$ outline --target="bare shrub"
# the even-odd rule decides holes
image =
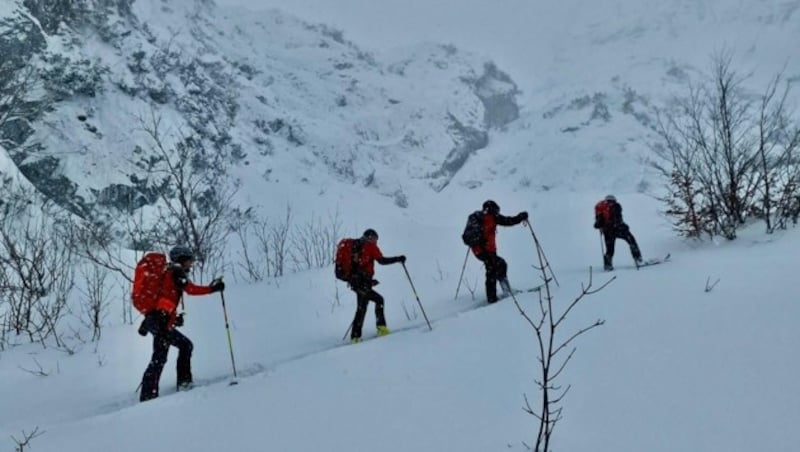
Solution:
[[[122,308],[121,310],[123,319],[123,323],[129,324],[133,324],[134,318],[134,312],[132,303],[131,298],[131,290],[130,286],[119,286],[120,294],[120,299],[122,303]]]
[[[108,313],[108,307],[110,303],[109,298],[111,291],[108,282],[109,271],[101,267],[93,265],[90,269],[82,269],[80,272],[83,278],[85,289],[79,290],[83,298],[80,304],[81,316],[82,323],[92,331],[92,341],[98,341],[101,337],[103,322]]]
[[[656,131],[660,139],[653,147],[660,159],[654,166],[665,177],[668,193],[661,200],[667,205],[666,214],[672,218],[676,231],[688,237],[720,235],[730,240],[735,239],[739,229],[750,217],[765,220],[768,233],[800,214],[800,198],[798,194],[798,162],[795,154],[800,141],[800,127],[792,123],[786,102],[790,89],[790,83],[782,83],[781,73],[773,78],[758,102],[744,87],[744,78],[733,69],[731,55],[724,52],[712,58],[712,67],[707,81],[696,85],[688,82],[686,95],[674,98],[669,106],[659,111]]]
[[[268,219],[256,218],[251,221],[240,223],[234,226],[234,234],[239,246],[237,264],[234,268],[234,276],[248,282],[257,282],[262,281],[271,274],[271,246],[268,232],[270,227]]]
[[[476,299],[476,293],[478,286],[478,278],[475,278],[471,284],[467,281],[465,281],[465,287],[470,293],[472,301]]]
[[[112,227],[109,222],[96,222],[80,219],[76,219],[67,225],[70,243],[75,253],[80,257],[97,266],[114,273],[130,283],[132,282],[133,267],[130,257],[126,257],[123,249],[116,243]]]
[[[769,83],[762,97],[757,121],[758,137],[757,160],[760,179],[759,189],[760,201],[755,207],[759,216],[765,220],[767,233],[772,233],[776,227],[785,228],[789,221],[795,225],[800,214],[798,179],[800,168],[797,159],[797,151],[800,146],[800,126],[791,124],[791,116],[786,104],[791,85],[783,79],[782,74],[778,74]]]
[[[312,213],[311,217],[305,224],[295,227],[291,235],[291,256],[294,266],[294,270],[298,271],[325,267],[334,263],[336,245],[341,233],[342,223],[338,211],[324,221]]]
[[[44,434],[44,431],[40,431],[37,425],[31,432],[27,432],[23,430],[21,438],[17,438],[12,435],[11,437],[15,444],[15,452],[24,452],[29,445],[32,440]]]
[[[287,206],[283,219],[277,222],[271,222],[268,229],[265,231],[266,236],[259,238],[259,241],[266,241],[269,245],[270,252],[269,259],[272,264],[272,277],[282,276],[284,273],[289,250],[288,245],[289,234],[292,226],[292,211],[291,206]]]
[[[66,232],[58,226],[69,221],[65,214],[51,201],[39,200],[32,189],[25,189],[6,181],[3,188],[6,198],[0,210],[0,311],[5,314],[4,328],[16,336],[26,335],[31,342],[37,341],[45,345],[45,340],[50,336],[54,337],[57,346],[62,346],[58,330],[59,323],[68,312],[67,299],[74,285],[73,263],[74,257]],[[33,207],[41,201],[41,208]]]
[[[282,217],[277,219],[261,218],[251,213],[248,217],[233,227],[233,234],[238,242],[237,263],[234,273],[237,277],[250,282],[283,276],[288,271],[294,272],[331,265],[334,261],[336,244],[341,234],[342,223],[338,211],[324,219],[313,214],[310,219],[302,225],[295,225],[292,206],[288,205]]]

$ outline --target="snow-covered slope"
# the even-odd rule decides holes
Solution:
[[[47,37],[46,47],[69,56],[78,75],[99,66],[103,89],[92,96],[58,89],[63,98],[37,120],[25,139],[44,143],[59,163],[45,167],[74,178],[82,195],[115,183],[128,183],[129,155],[139,139],[135,116],[149,114],[151,101],[175,131],[181,125],[220,142],[232,176],[242,179],[242,201],[275,209],[291,203],[309,213],[342,209],[348,236],[375,227],[385,255],[406,254],[408,271],[434,329],[430,332],[401,266],[376,267],[393,335],[352,346],[341,341],[354,312],[354,295],[334,279],[329,267],[253,284],[230,283],[225,293],[239,384],[231,387],[232,364],[218,295],[187,299],[187,333],[195,343],[193,370],[200,387],[186,394],[174,394],[174,349],[161,381],[165,397],[140,405],[135,391],[151,351],[150,339],[137,336],[134,325],[121,325],[114,307],[99,343],[87,342],[72,353],[33,344],[0,351],[0,448],[13,449],[14,439],[39,428],[26,450],[43,451],[357,451],[526,450],[535,438],[537,421],[523,411],[526,396],[537,404],[537,348],[533,333],[509,300],[485,307],[482,287],[483,269],[459,241],[465,217],[489,197],[497,200],[506,214],[526,209],[561,286],[553,288],[559,308],[575,299],[591,267],[601,263],[601,244],[592,224],[591,204],[608,192],[616,192],[646,258],[672,253],[671,263],[635,271],[624,243],[618,243],[615,273],[594,274],[595,285],[617,276],[611,286],[581,302],[562,327],[564,336],[601,318],[607,323],[575,341],[578,349],[558,383],[570,389],[552,443],[554,451],[795,451],[800,440],[800,368],[796,360],[798,307],[792,277],[800,237],[794,229],[764,237],[761,224],[742,230],[737,241],[688,243],[676,238],[648,192],[661,184],[646,173],[648,108],[703,70],[711,53],[728,44],[745,72],[754,71],[753,86],[784,67],[790,80],[800,73],[791,43],[800,42],[798,1],[701,1],[512,2],[502,8],[492,1],[295,0],[291,2],[231,0],[249,7],[278,6],[290,11],[243,12],[222,6],[211,16],[206,3],[139,0],[101,20],[110,26],[78,29],[68,20],[63,33]],[[532,236],[526,227],[501,229],[498,243],[515,287],[538,285]],[[507,123],[488,120],[480,80],[494,72],[499,94],[519,91],[519,119]],[[470,134],[452,128],[451,113],[461,124],[485,132],[488,146],[459,159]],[[0,13],[40,26],[16,2],[0,2]],[[0,159],[4,172],[26,165],[8,146],[13,159]],[[528,312],[537,312],[536,294],[518,298]],[[366,337],[374,335],[371,306],[364,329]],[[465,256],[465,280],[454,300]],[[484,63],[492,60],[511,80]]]
[[[482,0],[428,2],[424,0],[344,0],[333,2],[322,0],[263,0],[216,0],[221,5],[235,5],[252,9],[280,7],[307,19],[323,21],[346,30],[346,35],[380,54],[390,55],[410,42],[446,42],[491,58],[513,78],[520,90],[521,119],[508,128],[513,139],[504,139],[505,134],[492,134],[489,148],[467,164],[456,180],[465,186],[476,186],[475,181],[490,179],[509,181],[525,192],[557,188],[639,191],[654,187],[655,181],[645,179],[641,162],[650,157],[648,138],[653,106],[661,106],[672,93],[686,93],[685,81],[697,83],[709,73],[712,57],[726,51],[732,53],[735,70],[747,78],[745,86],[761,95],[768,79],[783,70],[787,80],[800,80],[800,64],[792,45],[800,40],[800,2],[768,0],[740,1],[718,0],[614,0],[589,3],[579,0],[566,0],[555,3],[512,0],[500,5]],[[571,175],[565,178],[551,169],[555,164]],[[800,91],[794,90],[795,102],[800,96]]]
[[[312,185],[310,193],[333,183],[362,185],[395,199],[403,199],[406,181],[440,191],[470,156],[488,144],[487,131],[517,118],[516,84],[488,60],[446,45],[412,45],[381,61],[344,37],[340,31],[321,25],[312,25],[273,9],[254,15],[231,14],[202,1],[170,2],[139,0],[122,6],[73,11],[71,20],[47,27],[41,22],[60,12],[25,8],[25,3],[17,0],[4,25],[4,47],[28,52],[29,62],[45,68],[44,93],[38,99],[47,111],[4,126],[8,151],[22,172],[48,194],[79,211],[89,211],[96,204],[124,208],[124,202],[146,191],[146,164],[154,153],[144,131],[157,117],[162,120],[160,137],[168,146],[182,136],[195,136],[220,160],[214,169],[248,180],[241,195],[261,194],[277,181],[285,186]]]
[[[400,225],[414,234],[379,228],[384,253],[407,253],[409,272],[434,330],[429,331],[401,267],[377,267],[378,288],[386,297],[387,317],[394,334],[352,346],[341,340],[354,310],[353,294],[334,282],[331,268],[297,274],[264,284],[230,286],[225,292],[239,385],[227,386],[233,377],[219,296],[187,298],[187,326],[182,330],[194,340],[194,375],[204,385],[186,394],[174,394],[174,349],[161,381],[165,397],[141,405],[135,390],[150,353],[150,340],[137,336],[134,326],[107,327],[100,344],[88,344],[72,356],[31,344],[0,354],[3,406],[0,415],[0,439],[38,428],[46,432],[31,442],[31,451],[217,451],[221,450],[354,451],[525,450],[535,437],[535,420],[522,410],[525,395],[538,403],[535,335],[509,300],[488,307],[483,303],[481,266],[470,257],[458,299],[453,299],[465,251],[449,227],[405,221]],[[764,239],[757,227],[733,243],[691,247],[677,241],[657,215],[658,205],[645,196],[624,196],[627,218],[647,257],[672,252],[672,262],[635,271],[625,246],[620,242],[612,285],[581,302],[564,323],[561,338],[601,318],[607,323],[576,340],[577,352],[558,382],[572,386],[563,402],[564,412],[553,437],[553,449],[608,451],[793,451],[798,440],[798,364],[790,358],[800,337],[793,323],[798,314],[790,274],[798,241],[797,231]],[[503,202],[504,210],[529,209],[534,227],[561,286],[553,288],[559,310],[576,297],[588,277],[588,266],[601,263],[598,238],[578,206],[591,205],[592,195],[548,195],[536,204]],[[536,284],[533,241],[526,227],[501,230],[499,248],[510,264],[510,279],[517,288]],[[520,295],[520,304],[535,314],[536,294]],[[370,307],[364,331],[367,338],[375,335]],[[595,286],[606,281],[612,274],[594,274]],[[46,377],[32,375],[22,369],[47,372]],[[705,293],[708,279],[717,286]]]
[[[59,24],[51,16],[14,0],[5,5],[3,45],[12,53],[35,57],[47,70],[47,99],[56,103],[28,126],[13,122],[2,129],[13,144],[5,146],[17,165],[47,193],[80,212],[96,205],[121,206],[134,195],[147,191],[140,163],[148,158],[150,144],[140,129],[153,112],[166,120],[165,134],[173,141],[180,134],[199,134],[213,153],[225,155],[223,170],[247,182],[240,193],[242,204],[282,207],[284,193],[314,200],[331,186],[353,195],[347,185],[366,186],[400,206],[417,203],[455,182],[472,189],[486,180],[509,181],[522,191],[598,188],[648,192],[653,186],[641,163],[648,159],[653,108],[707,72],[713,54],[729,50],[740,73],[751,74],[749,87],[759,93],[765,80],[784,68],[787,80],[800,78],[800,63],[793,59],[789,43],[799,40],[798,1],[616,1],[589,5],[572,0],[553,5],[518,1],[500,8],[480,0],[469,0],[455,9],[447,2],[419,5],[414,2],[348,0],[335,4],[315,0],[250,2],[246,0],[167,2],[141,0],[94,7]],[[555,178],[551,166],[568,168],[571,178]],[[263,198],[263,192],[275,192],[277,200]],[[300,15],[301,19],[270,7],[278,7]],[[322,195],[328,204],[340,201]]]

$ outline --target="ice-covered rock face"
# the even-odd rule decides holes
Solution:
[[[5,93],[24,82],[25,90],[12,115],[0,115],[0,138],[16,167],[44,193],[76,213],[84,214],[101,207],[130,211],[157,199],[159,183],[147,174],[160,160],[151,136],[143,131],[159,120],[161,138],[168,149],[189,138],[203,149],[194,165],[197,170],[223,172],[235,178],[241,169],[274,178],[273,169],[280,166],[284,181],[299,180],[310,167],[330,180],[366,186],[402,204],[407,202],[401,185],[411,179],[434,190],[442,189],[474,153],[488,144],[488,130],[504,126],[519,116],[516,84],[491,62],[447,45],[425,44],[377,58],[344,38],[341,32],[322,25],[309,24],[275,11],[245,16],[218,9],[210,1],[118,0],[78,0],[70,2],[39,0],[10,0],[0,7],[0,50],[5,58],[0,68],[0,89]]]

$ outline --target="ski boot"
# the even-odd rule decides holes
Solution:
[[[613,271],[614,269],[612,262],[612,257],[607,255],[604,255],[604,270],[607,271]]]
[[[501,288],[502,292],[502,298],[505,298],[512,295],[512,290],[510,286],[510,284],[507,278],[506,278],[499,281],[499,284]]]
[[[379,337],[389,335],[391,332],[386,325],[380,325],[378,326],[377,327],[377,334]]]

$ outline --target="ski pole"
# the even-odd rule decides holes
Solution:
[[[229,345],[230,357],[231,357],[234,379],[230,384],[234,385],[239,383],[236,381],[237,375],[235,364],[232,342],[229,325],[224,294],[224,291],[220,291],[222,306],[224,317],[226,331]]]
[[[458,294],[460,289],[460,286],[463,280],[463,276],[467,262],[470,250],[468,247],[465,257],[458,283],[457,289],[455,295],[454,300],[457,299]]]
[[[415,289],[409,273],[406,267],[404,262],[401,262],[408,280],[411,286],[412,290],[419,305],[421,309],[423,315],[428,325],[430,330],[432,330],[432,327],[428,319],[420,300]]]
[[[351,329],[353,325],[353,324],[352,320],[348,327],[345,333],[342,338],[342,341],[344,341],[349,333],[350,333]]]
[[[550,269],[550,274],[557,286],[561,287],[560,286],[550,264],[546,257],[543,249],[530,223],[526,221],[533,238],[535,245],[540,256],[545,266]]]

